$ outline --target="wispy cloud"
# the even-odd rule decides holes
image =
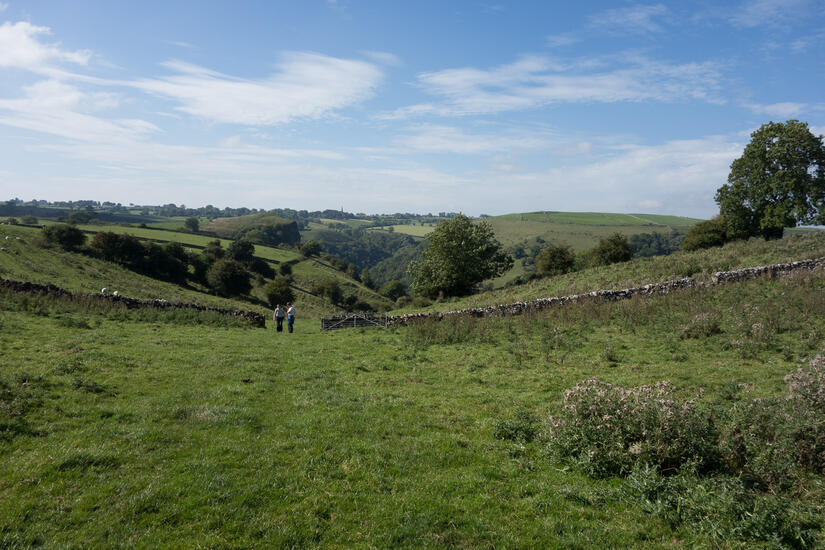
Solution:
[[[400,137],[396,140],[396,144],[404,148],[420,152],[460,154],[475,154],[520,151],[545,148],[549,149],[552,143],[547,136],[526,133],[482,134],[469,134],[460,128],[440,125],[422,125],[413,128],[411,133]]]
[[[809,0],[749,0],[742,3],[730,17],[730,21],[737,27],[755,27],[765,25],[770,26],[782,23],[798,18],[807,8],[810,3]]]
[[[283,57],[277,73],[263,79],[248,79],[226,75],[209,69],[177,61],[168,62],[163,65],[176,74],[167,77],[137,80],[131,84],[144,91],[166,97],[179,103],[178,110],[214,122],[253,125],[273,125],[303,118],[319,118],[335,110],[350,106],[371,96],[382,78],[382,72],[373,64],[358,60],[336,58],[314,53],[286,53]]]
[[[2,12],[8,9],[9,5],[10,4],[6,3],[0,2],[0,12]]]
[[[659,21],[668,14],[668,8],[661,4],[653,5],[636,5],[608,10],[590,17],[590,27],[603,29],[613,34],[634,34],[657,33],[662,32],[664,28]]]
[[[97,111],[109,109],[117,106],[118,100],[115,95],[103,92],[95,93],[86,93],[71,85],[54,80],[45,80],[24,88],[25,97],[13,99],[0,99],[0,124],[21,128],[58,136],[76,141],[114,143],[122,144],[159,131],[158,127],[146,121],[135,119],[118,119],[110,120],[91,114]]]
[[[637,56],[625,56],[616,68],[602,69],[600,60],[590,59],[577,60],[567,63],[536,56],[523,57],[511,64],[485,70],[473,68],[448,69],[419,75],[418,83],[428,93],[441,99],[440,103],[428,103],[409,106],[384,115],[384,119],[401,118],[422,114],[453,115],[482,114],[527,109],[560,103],[608,103],[628,101],[680,101],[697,100],[723,102],[717,95],[720,78],[720,66],[714,62],[668,64]]]
[[[812,107],[808,103],[787,102],[780,102],[771,104],[757,104],[751,103],[744,106],[757,114],[765,115],[782,118],[790,118],[798,116]]]
[[[35,26],[27,22],[5,22],[0,27],[0,67],[19,68],[37,72],[43,71],[51,62],[68,62],[86,66],[92,54],[87,50],[74,51],[63,50],[59,43],[49,44],[41,42],[38,38],[50,35],[49,27]]]
[[[572,45],[581,42],[581,37],[573,32],[568,32],[564,33],[554,34],[546,37],[546,43],[548,47],[554,48]]]

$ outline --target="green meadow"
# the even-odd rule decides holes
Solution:
[[[642,475],[591,477],[584,468],[558,455],[548,438],[552,418],[564,413],[564,391],[591,377],[627,388],[669,380],[680,397],[696,396],[709,411],[786,394],[785,376],[825,350],[825,274],[809,273],[612,303],[586,303],[527,316],[485,319],[464,318],[388,329],[356,329],[321,333],[318,320],[300,308],[294,334],[251,328],[206,316],[134,311],[0,291],[0,546],[7,548],[249,548],[764,548],[821,546],[825,484],[821,475],[809,470],[789,487],[771,492],[750,486],[728,504],[720,491],[740,478],[720,472],[695,483],[673,510],[652,496],[670,480]],[[751,241],[713,250],[583,271],[522,288],[522,297],[657,281],[691,274],[705,279],[713,270],[825,255],[825,238],[815,234],[773,242]],[[99,290],[101,265],[78,255],[34,248],[23,228],[3,229],[24,237],[0,258],[0,277],[60,280],[79,289]],[[171,284],[153,287],[131,272],[106,272],[139,297],[174,291]],[[437,304],[436,309],[511,299],[515,294],[484,294],[460,302]]]

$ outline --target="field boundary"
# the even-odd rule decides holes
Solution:
[[[402,326],[417,322],[431,320],[439,320],[449,317],[468,315],[475,317],[485,317],[518,315],[590,300],[601,301],[612,301],[628,299],[638,296],[664,295],[674,291],[691,288],[710,287],[719,285],[746,281],[765,276],[772,277],[782,276],[803,270],[812,270],[825,267],[825,256],[820,258],[745,268],[723,272],[716,272],[711,281],[697,281],[689,277],[676,280],[617,290],[597,290],[586,293],[559,297],[541,298],[534,300],[484,307],[432,313],[414,313],[386,317],[386,326]]]
[[[106,293],[93,294],[85,293],[74,293],[68,290],[50,284],[46,285],[28,282],[17,281],[0,278],[0,288],[5,288],[14,292],[56,297],[72,300],[94,300],[107,303],[124,305],[128,309],[146,308],[167,309],[189,309],[215,313],[226,316],[240,318],[259,328],[264,328],[266,317],[259,313],[246,310],[236,310],[219,308],[192,303],[171,302],[164,299],[142,300]]]

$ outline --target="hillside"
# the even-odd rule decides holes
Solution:
[[[690,252],[677,252],[671,255],[648,258],[636,258],[628,262],[601,267],[590,268],[577,272],[532,281],[526,284],[485,292],[462,298],[457,298],[431,304],[427,310],[443,311],[508,303],[546,297],[570,295],[602,289],[620,289],[665,281],[688,276],[701,280],[709,280],[714,272],[825,256],[825,231],[795,233],[777,241],[766,241],[759,239],[729,243],[722,247]],[[399,311],[412,311],[412,307]]]
[[[42,547],[177,546],[308,547],[493,547],[674,548],[819,547],[823,541],[822,475],[807,469],[787,488],[743,484],[744,475],[715,470],[710,478],[686,469],[661,476],[653,469],[636,468],[628,475],[588,475],[592,462],[564,458],[551,435],[573,399],[589,387],[584,380],[598,377],[602,393],[671,381],[676,392],[657,402],[665,405],[696,396],[696,404],[679,406],[676,419],[714,416],[722,434],[753,403],[789,403],[785,378],[825,350],[825,274],[816,272],[633,300],[550,310],[537,315],[481,320],[470,318],[405,327],[320,333],[316,323],[300,318],[294,335],[247,328],[180,324],[173,319],[125,319],[94,311],[70,310],[60,302],[39,304],[37,296],[14,300],[0,291],[0,502],[0,531],[8,546]],[[714,249],[667,264],[663,259],[638,261],[568,276],[565,289],[678,277],[683,266],[720,266],[822,255],[821,234]],[[4,260],[4,275],[54,264],[42,277],[62,277],[81,288],[98,288],[105,266],[70,255],[31,250],[12,237],[14,267]],[[781,475],[788,463],[756,454],[752,475]],[[697,429],[684,429],[663,440],[671,445],[702,436]],[[634,457],[632,448],[620,447],[613,457]],[[816,427],[800,416],[787,424]],[[25,228],[2,228],[26,239]]]
[[[79,254],[40,246],[40,229],[3,225],[0,234],[9,251],[0,255],[0,277],[44,284],[53,284],[72,291],[97,292],[104,287],[118,291],[125,296],[143,299],[163,299],[226,307],[226,299],[140,275],[114,264]],[[339,310],[325,298],[313,295],[312,290],[317,282],[336,281],[347,296],[351,294],[378,307],[385,307],[390,304],[386,299],[333,267],[315,258],[306,259],[291,251],[256,245],[254,254],[269,261],[290,263],[293,271],[296,300],[305,316],[318,316]],[[201,246],[212,239],[200,235],[120,226],[92,226],[80,226],[90,232],[107,231],[128,234],[144,239],[181,242],[188,245]],[[261,284],[256,283],[252,292],[256,304],[238,300],[229,300],[236,308],[267,309]],[[193,248],[192,252],[200,252],[200,248]],[[273,263],[271,267],[278,268],[279,263]],[[4,239],[5,234],[11,236],[8,241]]]
[[[297,223],[273,214],[261,213],[235,217],[217,218],[203,225],[200,229],[211,232],[220,237],[234,239],[245,237],[252,241],[274,246],[281,244],[294,245],[301,241]]]

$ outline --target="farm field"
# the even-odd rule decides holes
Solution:
[[[629,236],[636,234],[656,232],[669,233],[673,230],[685,231],[700,220],[682,217],[638,214],[582,213],[548,212],[537,212],[533,213],[511,214],[486,218],[494,230],[497,238],[503,245],[508,246],[539,237],[546,241],[558,244],[566,244],[579,251],[592,247],[601,239],[617,232]]]
[[[701,516],[678,521],[656,514],[623,478],[594,479],[550,453],[546,439],[512,440],[499,434],[520,413],[534,418],[539,435],[563,406],[563,391],[590,377],[630,387],[669,379],[684,396],[702,390],[707,404],[731,400],[730,387],[747,387],[753,397],[779,396],[784,390],[783,377],[825,347],[825,277],[820,273],[676,293],[656,298],[552,310],[539,315],[321,333],[316,321],[299,316],[294,335],[261,329],[180,324],[160,318],[146,322],[0,294],[0,385],[6,419],[0,443],[0,536],[5,546],[81,547],[134,546],[171,547],[185,540],[187,546],[352,547],[562,547],[694,548],[771,546],[770,533],[758,535],[720,525],[710,531]],[[821,486],[815,477],[803,483],[793,501],[776,500],[796,511],[779,526],[815,545],[820,527],[794,519],[822,513]],[[699,337],[681,337],[699,315],[715,315],[720,329]],[[750,257],[817,253],[795,239],[783,251],[749,250]],[[769,331],[753,335],[748,324],[764,317]]]

